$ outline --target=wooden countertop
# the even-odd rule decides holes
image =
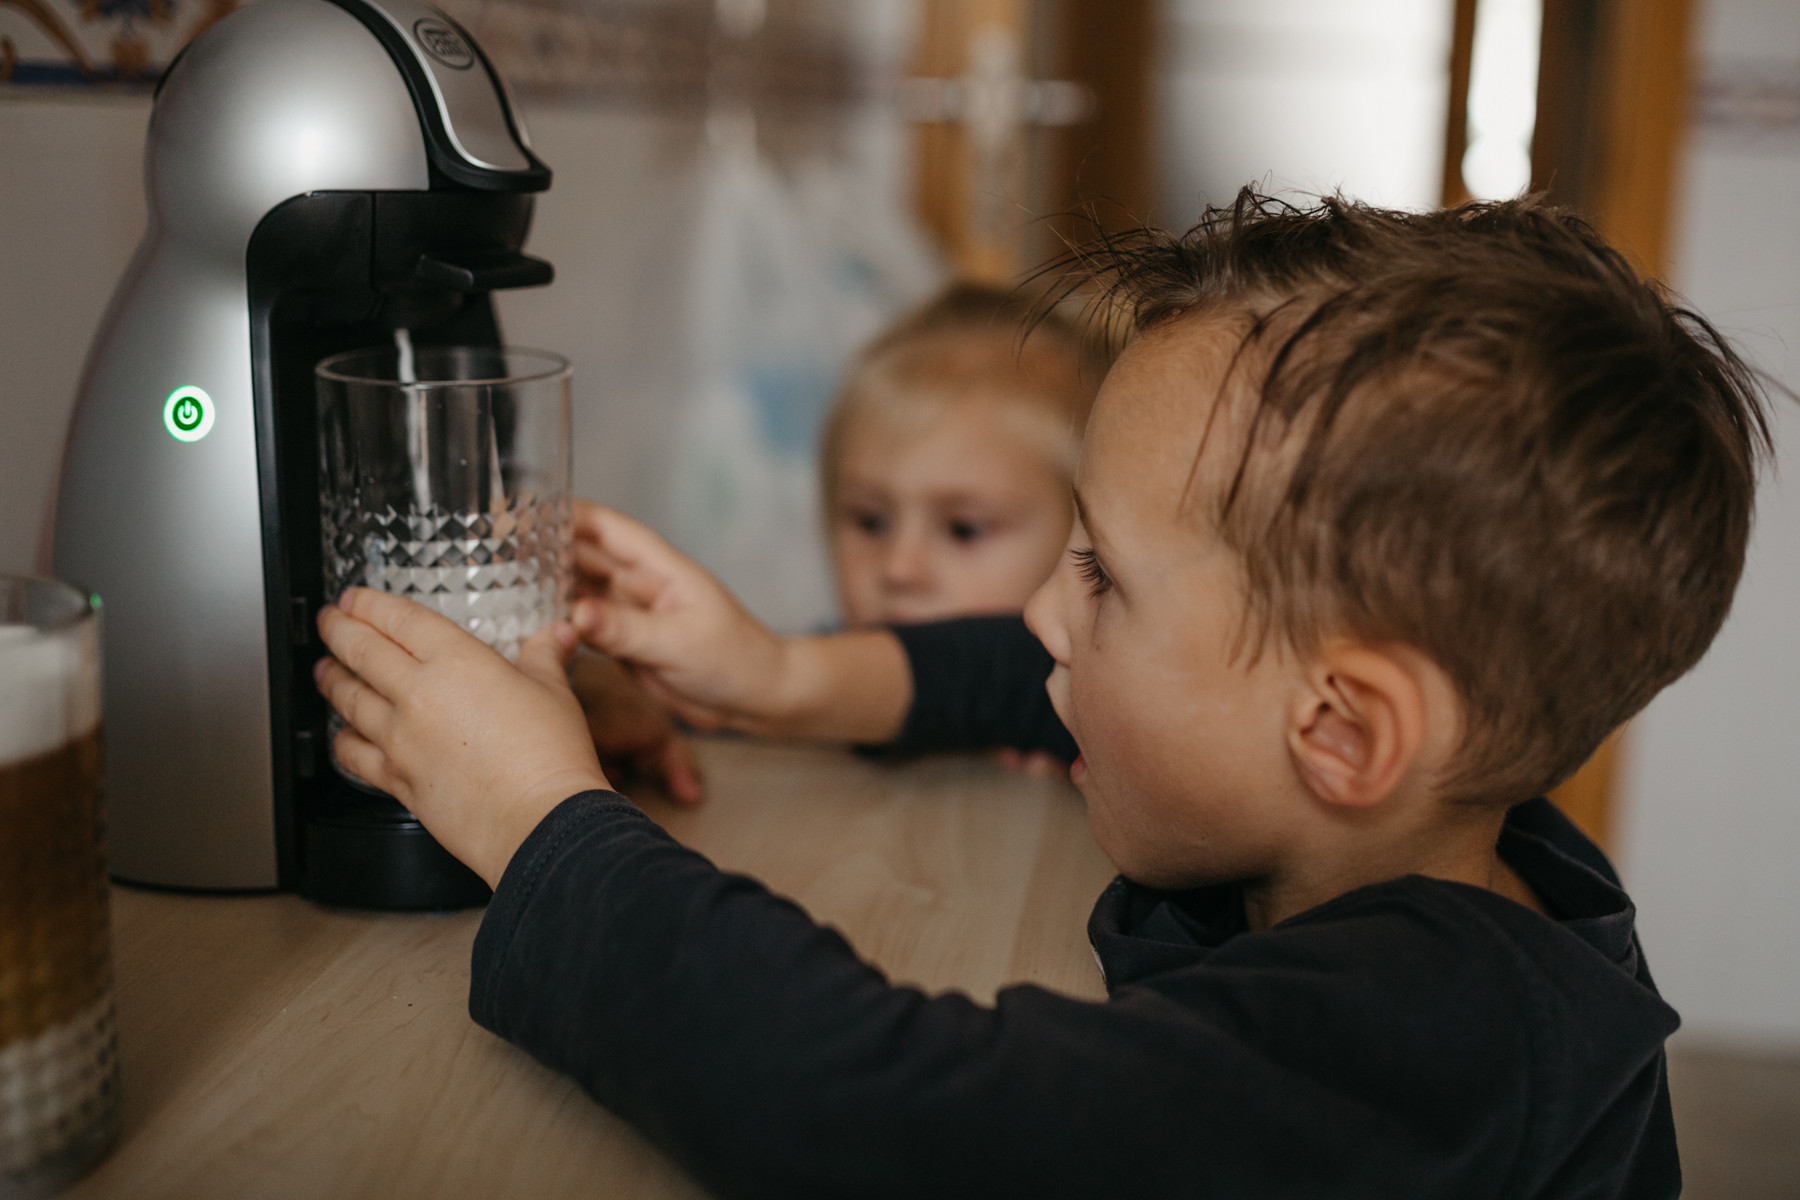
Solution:
[[[114,888],[114,941],[124,1097],[123,1134],[115,1153],[65,1197],[225,1198],[521,1196],[692,1197],[704,1195],[679,1169],[571,1083],[473,1024],[467,1014],[469,953],[481,914],[377,915],[322,909],[291,895],[199,897]],[[1089,908],[1113,871],[1089,838],[1080,797],[1064,782],[1031,780],[974,757],[877,766],[836,751],[718,740],[699,745],[712,796],[700,810],[679,811],[648,795],[642,805],[683,842],[797,900],[897,980],[989,1000],[1003,984],[1027,980],[1084,997],[1104,994],[1084,933]]]

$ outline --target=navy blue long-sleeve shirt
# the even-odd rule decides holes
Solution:
[[[620,796],[591,792],[568,799],[525,842],[506,871],[475,943],[470,1005],[474,1019],[578,1080],[596,1099],[636,1124],[721,1196],[1071,1196],[1668,1197],[1680,1190],[1662,1047],[1678,1018],[1658,997],[1638,949],[1631,905],[1602,855],[1544,800],[1510,813],[1498,852],[1552,910],[1548,918],[1483,889],[1413,875],[1354,891],[1264,931],[1249,932],[1236,885],[1165,894],[1118,879],[1100,896],[1088,928],[1110,995],[1099,1004],[1024,985],[1003,990],[992,1007],[893,985],[796,906],[682,848]],[[979,618],[899,631],[913,666],[916,699],[897,745],[912,749],[997,745],[1074,752],[1041,691],[1050,662],[1016,618]]]

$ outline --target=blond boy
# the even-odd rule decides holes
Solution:
[[[1031,300],[1017,291],[964,283],[955,286],[887,331],[859,355],[843,385],[822,437],[820,473],[825,519],[842,619],[851,628],[936,620],[963,614],[1019,611],[1057,563],[1073,516],[1069,496],[1083,426],[1104,369],[1096,344],[1054,311],[1035,321]]]

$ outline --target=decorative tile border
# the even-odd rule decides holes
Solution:
[[[776,108],[850,105],[890,90],[892,81],[830,24],[809,18],[803,6],[772,4],[754,30],[729,32],[721,28],[717,0],[667,0],[654,4],[621,0],[437,0],[474,35],[516,92],[539,99],[649,104],[658,107],[702,105],[721,96]],[[241,0],[0,0],[0,94],[21,87],[66,86],[149,89],[186,42],[237,7]]]
[[[1800,138],[1800,61],[1758,60],[1721,60],[1706,64],[1696,91],[1694,119],[1697,130],[1740,137],[1788,139]]]
[[[134,88],[151,86],[171,59],[190,39],[238,6],[238,0],[0,0],[0,88],[39,85],[77,85]]]

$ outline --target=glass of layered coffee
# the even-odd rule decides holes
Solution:
[[[0,1196],[50,1196],[105,1154],[118,1135],[118,1092],[101,780],[98,601],[72,587],[45,580],[0,576]]]

